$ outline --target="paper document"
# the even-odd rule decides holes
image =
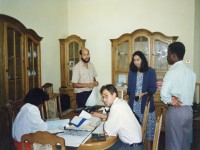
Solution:
[[[64,129],[64,126],[68,126],[70,120],[68,119],[63,119],[61,120],[47,121],[46,122],[46,123],[48,127],[48,129],[53,129],[63,127]]]
[[[69,132],[71,131],[67,132],[58,134],[56,135],[65,139],[65,142],[66,146],[79,147],[79,145],[85,142],[85,140],[89,138],[90,136],[91,138],[91,132],[83,131],[77,131],[76,133],[74,132]]]
[[[94,87],[91,94],[90,95],[87,100],[85,105],[88,106],[93,106],[97,104],[98,98],[98,90],[99,92],[98,87]]]
[[[55,134],[64,132],[64,129],[59,128],[56,128],[52,129],[48,129],[47,131],[50,133]]]
[[[79,116],[80,117],[87,119],[90,119],[91,118],[91,114],[83,110],[82,110]]]

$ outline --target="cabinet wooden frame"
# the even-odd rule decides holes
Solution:
[[[35,31],[31,29],[27,29],[21,22],[14,18],[0,13],[0,71],[1,69],[0,76],[0,105],[7,103],[9,101],[15,101],[24,98],[25,94],[29,91],[30,88],[36,87],[41,87],[41,65],[40,42],[42,39]],[[31,61],[35,61],[35,71],[32,77],[34,83],[32,87],[30,87],[29,81],[28,70],[29,66],[28,61],[28,39],[37,45],[35,49],[37,52],[37,56],[34,58],[33,56]]]

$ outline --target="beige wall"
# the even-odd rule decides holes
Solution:
[[[157,0],[153,0],[149,1],[145,0],[89,0],[79,0],[78,2],[74,0],[68,0],[69,9],[68,10],[69,17],[68,18],[69,25],[68,28],[69,34],[76,34],[87,40],[86,45],[91,51],[91,60],[94,64],[97,69],[98,77],[97,79],[99,80],[101,84],[110,83],[111,81],[111,43],[109,39],[117,38],[124,33],[130,33],[139,28],[145,28],[153,32],[158,31],[170,36],[179,36],[178,40],[184,43],[187,49],[185,59],[189,59],[191,63],[187,65],[193,69],[194,58],[193,60],[194,44],[194,0],[169,0],[165,1]]]
[[[0,0],[0,13],[6,14],[16,18],[24,24],[28,28],[34,29],[40,36],[44,37],[41,44],[42,48],[42,82],[52,82],[54,85],[54,90],[57,91],[60,86],[60,56],[58,39],[67,37],[68,35],[75,34],[79,35],[82,38],[86,39],[86,46],[91,50],[91,60],[95,65],[98,75],[97,79],[101,84],[111,83],[111,44],[109,39],[117,38],[124,33],[130,33],[139,28],[145,28],[153,32],[158,31],[170,36],[179,36],[178,40],[184,43],[187,49],[185,59],[189,59],[191,63],[187,65],[192,68],[196,69],[193,64],[194,62],[194,39],[195,35],[194,34],[195,0],[170,0],[166,1],[154,0],[149,1],[145,0],[58,0],[60,1],[52,0]]]

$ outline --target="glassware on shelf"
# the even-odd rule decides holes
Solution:
[[[28,76],[31,76],[31,72],[32,71],[28,70]]]
[[[34,76],[36,76],[36,71],[34,69],[32,72],[33,77]]]
[[[31,52],[28,52],[28,58],[32,57],[31,56]]]
[[[35,57],[37,57],[37,52],[35,50],[33,53],[34,58]]]

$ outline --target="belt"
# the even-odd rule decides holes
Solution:
[[[142,142],[138,143],[135,143],[128,145],[132,147],[133,146],[138,146],[142,145]]]

